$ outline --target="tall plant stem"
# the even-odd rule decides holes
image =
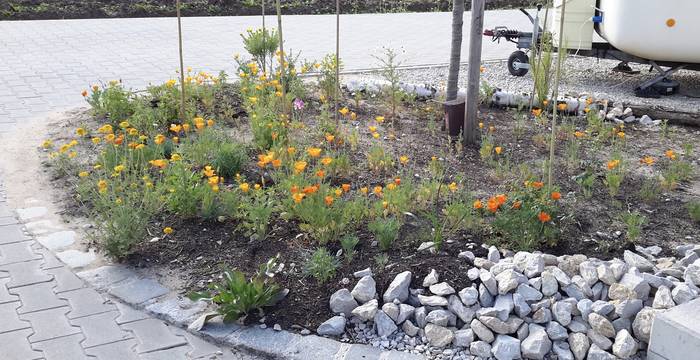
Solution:
[[[335,76],[336,80],[335,89],[335,98],[334,100],[335,104],[335,114],[336,128],[339,124],[339,96],[340,92],[339,63],[340,36],[340,0],[336,0],[336,41],[335,64]]]
[[[538,47],[536,43],[533,46],[533,51],[536,55],[534,63],[535,64],[533,79],[537,79],[539,74],[540,68],[542,61],[542,56],[544,41],[543,41],[547,30],[549,9],[551,5],[549,0],[545,6],[545,12],[543,26],[543,32],[538,37],[538,41],[542,44]],[[533,89],[530,95],[529,103],[529,107],[528,111],[532,111],[535,94],[536,88],[536,83],[537,82],[533,81]]]
[[[548,172],[548,186],[551,190],[553,183],[553,178],[552,174],[554,165],[555,149],[556,125],[557,121],[558,109],[557,102],[559,86],[561,74],[562,61],[564,57],[562,52],[567,50],[563,46],[564,35],[563,37],[565,17],[566,1],[562,2],[559,33],[559,38],[557,50],[557,63],[555,75],[555,80],[552,97],[553,115],[551,129],[550,150]]]
[[[286,71],[285,58],[283,38],[282,25],[282,20],[280,0],[276,0],[276,7],[278,23],[279,46],[280,50],[280,80],[282,88],[282,106],[283,114],[287,115],[286,83]]]
[[[183,122],[185,121],[185,80],[184,71],[183,48],[182,30],[181,19],[181,1],[177,0],[176,6],[178,29],[179,52],[180,72],[181,95],[180,114],[180,121]]]
[[[262,22],[262,26],[263,44],[266,44],[266,34],[265,13],[265,0],[261,0],[261,8]],[[267,72],[266,71],[266,52],[263,52],[262,67],[263,73]]]

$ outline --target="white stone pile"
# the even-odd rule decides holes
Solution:
[[[320,325],[317,331],[319,335],[342,336],[345,341],[365,342],[386,349],[396,349],[440,359],[587,359],[643,359],[649,341],[652,323],[657,314],[675,306],[696,299],[700,292],[700,245],[683,245],[676,249],[677,257],[658,257],[663,250],[656,246],[624,252],[624,258],[605,261],[580,255],[553,256],[548,254],[506,251],[502,254],[494,247],[489,248],[487,258],[480,258],[467,251],[460,254],[460,261],[469,261],[473,266],[463,275],[472,281],[472,286],[457,290],[446,282],[440,282],[440,275],[434,270],[425,269],[423,281],[413,281],[418,287],[412,287],[413,274],[408,271],[398,274],[380,297],[370,269],[354,273],[359,280],[354,288],[337,290],[330,298],[330,308],[337,315]]]

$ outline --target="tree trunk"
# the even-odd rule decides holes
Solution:
[[[480,135],[477,125],[477,118],[479,103],[479,94],[481,59],[485,0],[472,0],[470,40],[469,48],[468,71],[467,97],[465,107],[465,118],[463,136],[465,145],[470,146],[479,147]]]
[[[463,16],[465,8],[465,0],[454,0],[452,16],[452,39],[451,48],[449,69],[447,86],[446,101],[456,100],[458,91],[458,84],[460,65],[461,51],[463,31]]]

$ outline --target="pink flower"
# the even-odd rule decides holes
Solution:
[[[297,110],[303,110],[305,104],[303,100],[299,98],[296,98],[293,102],[294,109]]]

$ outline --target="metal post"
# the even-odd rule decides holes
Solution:
[[[261,4],[262,24],[263,44],[267,43],[266,42],[266,34],[265,13],[265,0],[261,0]],[[266,53],[265,51],[263,52],[262,67],[263,73],[267,72],[266,71]]]
[[[479,104],[479,91],[481,60],[483,23],[484,19],[485,0],[473,0],[471,12],[471,26],[468,67],[468,77],[467,94],[465,110],[465,119],[463,135],[465,145],[477,146],[479,141],[479,133],[477,125],[477,116]]]
[[[283,42],[282,21],[280,0],[276,0],[276,7],[278,22],[279,47],[280,49],[280,74],[282,90],[282,106],[283,114],[287,114],[286,86],[286,79],[285,56]]]
[[[558,97],[558,92],[561,74],[562,61],[564,57],[563,52],[567,51],[563,46],[564,38],[563,34],[564,30],[566,1],[562,1],[559,34],[559,40],[557,50],[557,64],[555,76],[555,81],[553,89],[553,93],[551,101],[553,106],[553,117],[551,127],[550,152],[548,168],[548,188],[552,190],[553,180],[552,170],[554,166],[556,130],[556,126],[558,111],[557,101]]]
[[[339,99],[340,89],[339,66],[339,57],[340,39],[339,41],[340,33],[339,29],[340,25],[340,0],[336,0],[336,42],[335,65],[335,73],[336,79],[335,94],[335,115],[336,127],[339,123]]]

